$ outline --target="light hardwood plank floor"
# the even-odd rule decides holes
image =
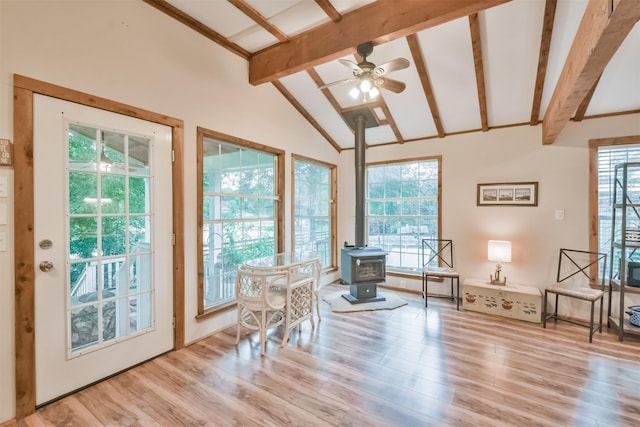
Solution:
[[[540,325],[455,309],[455,304],[445,299],[430,298],[428,309],[419,295],[400,293],[409,304],[394,310],[332,314],[328,305],[322,302],[322,320],[313,330],[307,321],[299,333],[293,333],[288,347],[280,348],[282,328],[270,332],[265,357],[261,357],[258,335],[246,335],[235,348],[235,326],[175,352],[171,352],[44,407],[25,419],[6,423],[1,427],[18,426],[433,426],[640,426],[640,341],[629,338],[620,343],[613,331],[605,331],[588,344],[588,330],[568,323]],[[325,294],[348,288],[331,284],[320,291]]]

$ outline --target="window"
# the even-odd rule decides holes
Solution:
[[[292,202],[294,223],[292,251],[310,253],[318,256],[323,269],[332,267],[336,265],[335,248],[335,215],[336,207],[334,202],[335,198],[336,167],[318,162],[294,156],[293,163],[293,179],[294,197]]]
[[[386,266],[389,271],[410,272],[420,272],[420,255],[421,239],[429,237],[438,238],[440,234],[440,196],[439,192],[441,176],[440,164],[441,156],[431,158],[382,164],[372,164],[367,166],[367,217],[368,245],[381,248],[388,253]]]
[[[599,146],[597,152],[597,188],[598,192],[597,211],[598,236],[597,251],[610,254],[611,248],[612,205],[614,181],[615,177],[615,165],[627,162],[640,162],[640,145],[624,144],[626,145],[619,145]],[[614,261],[613,266],[615,271],[611,272],[615,274],[619,266],[619,262]],[[640,182],[631,182],[628,184],[640,184]],[[629,179],[637,178],[629,174]]]
[[[283,152],[219,133],[198,128],[199,228],[199,301],[198,313],[202,314],[233,305],[235,301],[235,279],[238,266],[248,260],[273,255],[282,249],[280,228],[282,219],[279,197],[282,181],[280,168]]]

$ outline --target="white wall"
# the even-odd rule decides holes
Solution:
[[[270,146],[286,150],[285,172],[286,182],[285,194],[290,194],[291,152],[336,164],[340,155],[300,115],[272,85],[252,86],[248,84],[248,62],[240,58],[139,0],[25,1],[1,0],[0,5],[0,138],[13,139],[12,90],[14,73],[99,96],[184,120],[185,164],[185,283],[186,341],[190,342],[232,323],[236,319],[233,312],[222,317],[196,321],[196,234],[196,127],[200,126]],[[0,422],[13,417],[15,404],[14,387],[13,256],[13,199],[9,198],[8,252],[0,253]],[[0,174],[8,176],[11,193],[13,189],[13,169],[0,168]],[[290,199],[286,198],[285,210],[288,225],[290,217]],[[285,227],[287,248],[290,243],[290,230]]]
[[[366,152],[366,161],[371,162],[437,155],[442,155],[442,237],[454,239],[456,264],[463,280],[467,277],[488,278],[495,270],[495,263],[487,261],[487,239],[512,240],[512,262],[503,264],[503,272],[511,282],[533,285],[542,288],[555,278],[559,248],[588,249],[589,240],[588,193],[588,139],[633,135],[640,135],[640,114],[569,122],[556,142],[548,147],[541,144],[541,127],[522,126],[454,136],[436,140],[428,140],[397,145],[369,148]],[[523,182],[537,181],[539,185],[538,207],[476,207],[477,183]],[[354,195],[353,150],[341,156],[339,167],[340,194],[339,199],[340,216],[343,220],[338,241],[353,241]],[[580,309],[581,305],[570,305],[568,315],[585,318],[589,313]],[[403,278],[410,289],[421,290],[421,281]],[[430,284],[430,291],[446,293],[446,285]],[[386,285],[399,287],[400,278],[388,276]],[[565,221],[555,221],[555,209],[564,209]]]

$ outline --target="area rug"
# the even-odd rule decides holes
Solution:
[[[403,299],[394,293],[377,291],[377,295],[380,296],[385,297],[385,301],[365,303],[352,304],[342,297],[343,294],[348,294],[350,290],[346,289],[346,290],[333,293],[323,296],[323,300],[331,306],[333,312],[353,312],[360,311],[383,310],[389,310],[397,308],[407,304]]]

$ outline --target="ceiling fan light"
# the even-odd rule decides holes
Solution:
[[[368,79],[363,79],[360,84],[360,90],[365,93],[369,92],[372,89],[372,85],[370,80]]]
[[[354,99],[358,99],[358,98],[360,95],[360,91],[356,86],[349,91],[349,95]]]
[[[372,87],[368,93],[370,98],[371,99],[372,99],[376,98],[379,94],[380,93],[378,89],[376,87]]]

